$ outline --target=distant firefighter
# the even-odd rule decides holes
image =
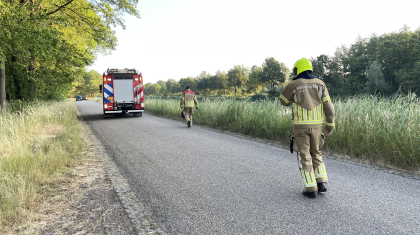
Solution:
[[[194,113],[194,104],[197,110],[198,108],[198,102],[195,96],[195,93],[191,91],[189,86],[187,86],[185,92],[183,92],[182,97],[180,104],[181,109],[183,109],[182,113],[181,114],[186,121],[189,128],[192,126],[192,117]]]
[[[318,192],[327,192],[326,184],[328,183],[327,173],[320,150],[323,146],[325,137],[321,130],[326,120],[325,130],[327,137],[331,134],[334,128],[335,111],[332,103],[325,83],[319,79],[312,75],[313,68],[311,63],[307,58],[302,58],[295,63],[293,69],[294,78],[286,87],[281,94],[280,98],[282,105],[288,106],[292,104],[293,135],[291,135],[291,151],[296,151],[298,160],[300,173],[301,173],[305,188],[303,194],[311,198],[317,197]]]

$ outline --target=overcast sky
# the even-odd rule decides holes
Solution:
[[[378,35],[397,31],[406,24],[414,31],[420,27],[420,15],[415,0],[386,1],[372,0],[335,1],[329,0],[310,1],[306,0],[295,1],[265,0],[252,1],[248,0],[139,0],[138,8],[142,19],[125,16],[126,30],[116,28],[118,45],[111,55],[98,55],[94,65],[88,68],[95,70],[102,74],[107,68],[134,68],[142,72],[145,83],[155,83],[159,80],[167,81],[170,77],[176,80],[190,76],[196,77],[202,70],[214,75],[217,70],[227,71],[235,65],[242,65],[249,67],[263,64],[266,57],[273,57],[291,68],[295,61],[303,57],[309,58],[325,54],[332,56],[339,45],[351,46],[359,35],[365,39],[374,33]]]

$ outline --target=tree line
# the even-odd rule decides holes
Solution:
[[[174,79],[168,79],[167,81],[159,80],[156,84],[148,83],[144,84],[144,91],[146,95],[162,95],[166,96],[171,95],[175,95],[181,92],[185,91],[185,87],[188,86],[199,94],[207,96],[212,95],[235,95],[240,96],[252,94],[262,90],[264,91],[267,88],[273,90],[277,87],[285,84],[289,79],[291,71],[284,63],[276,60],[272,57],[270,57],[265,59],[264,63],[260,66],[255,65],[250,68],[240,65],[236,65],[227,71],[222,71],[218,70],[214,75],[212,75],[204,71],[195,77],[191,77],[181,78],[178,82]]]
[[[125,28],[122,18],[123,14],[129,14],[139,18],[139,13],[136,7],[139,0],[0,0],[0,108],[5,108],[5,101],[19,99],[25,100],[44,99],[51,99],[67,96],[72,89],[77,85],[77,79],[91,76],[85,70],[86,66],[93,64],[96,53],[106,53],[115,49],[117,42],[115,32],[111,27],[121,26]]]
[[[368,94],[381,93],[387,95],[400,91],[405,93],[418,91],[420,87],[420,28],[414,31],[410,31],[409,27],[405,26],[398,31],[378,36],[374,34],[368,38],[357,37],[356,42],[347,47],[343,46],[338,47],[333,56],[322,55],[311,59],[314,69],[314,75],[319,77],[329,86],[330,94],[350,95],[354,95],[362,93],[370,93]]]
[[[399,30],[378,36],[374,34],[367,38],[357,37],[356,41],[349,46],[343,45],[337,48],[333,56],[323,54],[313,58],[309,58],[313,66],[313,74],[325,82],[331,95],[338,95],[377,94],[390,95],[399,92],[405,93],[418,91],[420,87],[420,28],[414,31],[405,26]],[[237,64],[227,72],[219,70],[213,75],[203,71],[195,77],[181,78],[178,82],[174,79],[161,80],[154,84],[150,83],[145,84],[145,95],[176,95],[185,90],[187,84],[201,95],[245,95],[268,92],[277,96],[282,89],[293,77],[290,73],[291,69],[271,57],[265,59],[264,63],[260,66],[255,65],[249,68]]]

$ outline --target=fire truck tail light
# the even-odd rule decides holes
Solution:
[[[104,109],[107,109],[108,105],[106,104],[104,104]]]
[[[106,78],[104,76],[104,82],[106,82]]]
[[[136,78],[134,79],[137,81],[140,79]]]
[[[112,79],[110,78],[106,79],[109,81],[112,81]]]
[[[141,103],[141,107],[144,108],[144,103]]]

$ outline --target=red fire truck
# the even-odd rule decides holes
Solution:
[[[100,91],[103,95],[103,107],[104,117],[114,117],[114,113],[133,113],[133,116],[141,116],[144,111],[144,102],[143,81],[142,74],[134,69],[129,69],[107,69],[106,73],[103,74],[103,85],[100,85]]]

